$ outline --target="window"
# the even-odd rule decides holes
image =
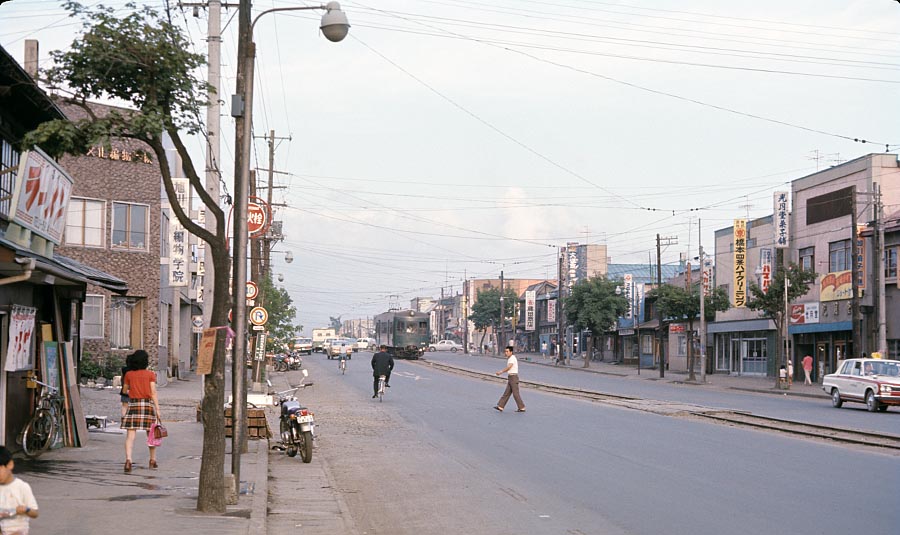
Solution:
[[[169,217],[167,213],[163,212],[160,219],[160,258],[168,258],[170,253],[169,240]]]
[[[110,309],[110,344],[112,349],[142,349],[142,301],[138,299],[125,297],[112,297]]]
[[[641,354],[653,354],[653,335],[641,335]]]
[[[677,356],[687,356],[687,336],[683,334],[679,334],[677,338]]]
[[[104,247],[104,226],[106,206],[105,201],[77,198],[72,198],[68,208],[67,221],[65,233],[65,241],[66,245],[90,247]]]
[[[829,272],[834,272],[852,270],[851,256],[852,258],[851,241],[850,239],[829,243]]]
[[[113,202],[112,247],[120,249],[139,250],[148,251],[147,242],[148,215],[149,211],[147,205]]]
[[[102,339],[104,336],[104,297],[101,295],[87,295],[83,307],[83,322],[81,335],[85,339]]]
[[[900,359],[900,339],[890,339],[892,340],[887,340],[888,344],[888,357],[891,359]]]
[[[885,277],[886,279],[898,277],[898,251],[900,248],[896,247],[885,249]]]
[[[0,215],[8,218],[11,207],[11,200],[12,192],[16,183],[18,166],[20,157],[19,151],[15,149],[14,145],[4,138],[0,138],[0,170],[12,168],[11,172],[0,174]]]
[[[799,250],[799,254],[800,266],[803,270],[808,271],[815,271],[815,247],[807,247]]]

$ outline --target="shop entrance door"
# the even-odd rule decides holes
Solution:
[[[747,343],[739,339],[732,339],[731,363],[730,368],[731,373],[736,374],[742,374],[742,363],[747,354]]]
[[[829,348],[830,344],[827,342],[817,342],[816,347],[816,354],[814,358],[813,370],[811,374],[813,382],[817,382],[821,379],[820,374],[820,370],[824,370],[826,361],[828,361],[830,353]]]

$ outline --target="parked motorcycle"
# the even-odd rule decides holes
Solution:
[[[291,389],[280,392],[272,392],[277,398],[277,403],[280,407],[280,430],[281,444],[278,449],[284,449],[289,457],[294,457],[299,452],[304,463],[311,463],[312,457],[315,425],[313,412],[301,405],[294,395],[297,390],[312,385],[312,383],[303,383],[308,375],[307,370],[302,370],[303,377],[300,384]],[[271,382],[267,380],[268,385],[271,386]]]
[[[298,370],[302,368],[302,358],[297,354],[283,355],[285,354],[279,354],[274,357],[273,363],[275,371],[282,372],[290,370]]]

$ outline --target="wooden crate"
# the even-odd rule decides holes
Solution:
[[[269,438],[271,435],[265,415],[264,409],[254,408],[246,408],[247,434],[249,439],[256,439]],[[225,437],[233,437],[233,430],[232,407],[225,408]]]

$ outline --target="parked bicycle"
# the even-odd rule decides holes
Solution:
[[[379,401],[382,402],[385,394],[386,375],[380,375],[378,383],[378,393]]]
[[[22,445],[24,454],[30,458],[36,458],[49,449],[60,437],[63,425],[62,419],[63,415],[63,408],[62,399],[59,393],[59,389],[48,384],[35,380],[36,383],[42,386],[41,394],[37,402],[35,411],[31,419],[24,428],[22,434]]]

